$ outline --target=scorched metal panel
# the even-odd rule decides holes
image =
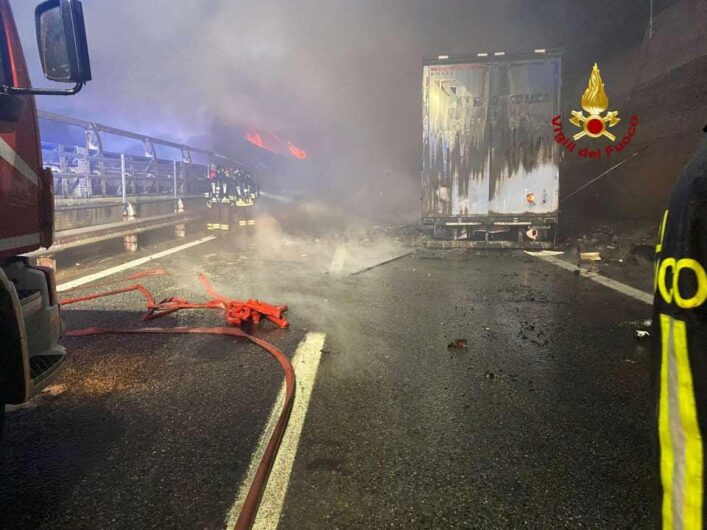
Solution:
[[[485,64],[439,64],[423,66],[423,143],[422,188],[423,217],[442,217],[487,214],[489,203],[489,133],[488,110],[490,78],[490,67]]]
[[[553,116],[558,114],[559,59],[546,60],[499,63],[494,65],[491,77],[490,123],[491,127],[490,149],[489,211],[493,214],[554,214],[558,208],[559,168],[559,147],[553,138],[553,131],[550,125]]]

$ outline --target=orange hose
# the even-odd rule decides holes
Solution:
[[[236,327],[187,327],[165,328],[116,329],[93,327],[67,331],[66,336],[79,337],[106,334],[200,334],[223,335],[245,338],[268,352],[280,365],[283,370],[285,379],[285,399],[281,413],[266,448],[248,492],[235,526],[235,530],[249,530],[253,524],[273,465],[291,414],[295,392],[295,374],[290,360],[274,345],[251,335]],[[62,300],[61,306],[137,290],[146,298],[147,312],[142,316],[142,321],[157,318],[181,309],[206,308],[224,308],[228,322],[241,321],[229,313],[235,305],[234,301],[218,294],[204,275],[200,274],[200,278],[212,300],[205,304],[195,304],[176,297],[168,298],[157,304],[151,292],[141,285],[137,284],[123,288],[105,292],[91,294],[80,297]],[[286,310],[286,306],[277,306],[270,315],[264,313],[266,317],[282,327],[287,325],[286,321],[279,318],[280,312]],[[164,270],[156,270],[131,276],[124,279],[136,279],[140,277],[167,274]],[[252,319],[256,322],[260,320],[260,312],[252,311]],[[250,315],[250,308],[246,307],[246,314]],[[273,306],[262,305],[266,309]]]

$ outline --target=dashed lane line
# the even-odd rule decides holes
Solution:
[[[347,252],[346,245],[342,244],[338,244],[336,248],[329,269],[329,273],[335,275],[340,274],[343,269],[344,264],[347,256]]]
[[[649,304],[653,304],[653,295],[632,287],[592,271],[584,269],[553,255],[548,255],[538,252],[526,251],[527,254],[540,259],[564,269],[572,272],[579,271],[580,276],[586,278],[644,303]]]
[[[296,377],[295,398],[290,418],[267,484],[253,528],[257,530],[274,530],[278,527],[290,478],[319,365],[326,335],[318,332],[309,332],[299,344],[292,361]],[[267,423],[252,458],[246,477],[238,491],[236,499],[226,517],[226,530],[233,530],[263,454],[279,416],[284,401],[285,389],[284,382],[277,399],[273,406]]]

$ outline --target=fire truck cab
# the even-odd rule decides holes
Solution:
[[[58,342],[62,329],[53,270],[33,265],[21,254],[52,245],[54,215],[53,178],[50,170],[42,168],[41,149],[34,95],[74,95],[91,77],[81,2],[77,0],[50,0],[37,5],[35,12],[37,40],[44,75],[51,81],[73,83],[74,87],[67,90],[32,88],[15,22],[8,0],[0,0],[0,429],[6,404],[17,404],[32,398],[51,382],[65,358],[65,350]]]

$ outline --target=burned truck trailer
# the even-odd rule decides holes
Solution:
[[[423,63],[423,149],[422,172],[422,223],[434,226],[432,246],[548,248],[554,246],[558,215],[559,173],[560,149],[553,137],[552,118],[560,112],[561,56],[537,53],[531,56],[502,56],[430,60]]]

